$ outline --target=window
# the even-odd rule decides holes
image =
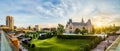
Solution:
[[[71,29],[72,29],[71,25],[70,28]]]

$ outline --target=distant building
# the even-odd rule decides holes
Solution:
[[[12,16],[6,16],[6,26],[10,28],[11,31],[14,31],[14,21]]]
[[[35,25],[35,29],[36,31],[40,31],[41,30],[40,25]]]
[[[29,31],[30,30],[33,30],[34,28],[34,26],[28,26]]]
[[[22,33],[26,33],[32,31],[28,29],[23,27],[20,27],[16,29],[16,32]]]
[[[45,31],[50,32],[52,30],[49,28],[42,28],[42,31]]]
[[[10,30],[8,29],[10,28],[5,25],[0,25],[0,29],[5,29]]]
[[[42,28],[42,32],[43,31],[49,32],[56,31],[56,28],[54,27],[50,28]]]
[[[56,27],[52,27],[51,30],[52,31],[56,31],[58,29]]]
[[[83,19],[82,20],[81,22],[73,22],[72,19],[69,19],[69,20],[66,25],[65,31],[68,33],[70,33],[74,32],[76,28],[79,28],[81,31],[83,28],[83,27],[88,30],[88,33],[92,32],[92,26],[90,18],[86,23],[85,23]]]

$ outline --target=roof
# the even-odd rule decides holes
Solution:
[[[85,23],[75,22],[71,23],[75,26],[77,26],[81,25],[82,26],[87,25]]]

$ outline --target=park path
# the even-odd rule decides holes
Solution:
[[[20,46],[21,51],[29,51],[21,45]]]
[[[119,35],[116,36],[115,34],[114,36],[110,36],[108,37],[103,41],[99,44],[98,44],[96,48],[95,48],[90,51],[105,51],[105,49],[109,46],[115,41],[118,36]]]
[[[28,51],[28,49],[26,49],[22,44],[21,46],[22,40],[20,40],[20,47],[21,51]]]

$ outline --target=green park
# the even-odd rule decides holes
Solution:
[[[76,34],[79,33],[79,30],[76,29],[75,34],[77,35],[63,35],[64,29],[65,28],[61,25],[59,25],[58,29],[57,27],[57,32],[56,30],[52,32],[44,32],[46,31],[42,32],[29,32],[27,33],[22,37],[29,38],[31,39],[29,41],[29,39],[23,42],[22,45],[28,49],[30,51],[89,51],[94,48],[103,40],[105,39],[101,39],[103,38],[97,36],[93,36],[93,34],[87,35],[82,35]],[[86,33],[86,30],[84,30],[83,33],[84,34]],[[40,33],[42,34],[43,35],[40,35]],[[46,33],[44,34],[43,34],[42,33]]]

